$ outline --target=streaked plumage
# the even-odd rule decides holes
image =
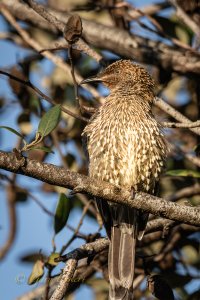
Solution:
[[[87,138],[87,148],[89,156],[89,175],[97,179],[109,182],[116,185],[125,187],[130,190],[153,193],[157,181],[162,170],[167,153],[167,145],[160,126],[152,114],[151,107],[154,96],[154,82],[144,68],[127,60],[120,60],[109,66],[94,79],[85,81],[102,81],[110,90],[110,95],[105,98],[105,102],[96,112],[89,123],[85,128],[83,133]],[[97,199],[97,203],[106,227],[109,236],[111,240],[111,244],[109,252],[109,261],[110,295],[110,299],[133,299],[132,287],[134,272],[135,246],[137,237],[141,238],[145,228],[148,216],[137,211],[129,208],[111,203],[107,203],[101,199]]]

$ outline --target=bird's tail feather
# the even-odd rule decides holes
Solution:
[[[110,207],[113,220],[113,226],[111,230],[111,241],[109,250],[108,267],[110,283],[109,300],[129,300],[133,299],[133,281],[134,277],[135,257],[136,240],[137,232],[137,220],[136,211],[124,206],[116,205]]]

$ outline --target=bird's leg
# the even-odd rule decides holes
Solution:
[[[134,199],[135,197],[136,192],[134,188],[135,187],[131,187],[131,198]]]

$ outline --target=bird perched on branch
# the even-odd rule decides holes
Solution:
[[[154,82],[146,70],[142,67],[127,60],[119,60],[106,68],[95,77],[84,80],[82,83],[86,83],[95,81],[101,82],[109,88],[110,92],[109,96],[105,98],[104,104],[97,110],[84,130],[83,134],[87,140],[87,149],[89,157],[89,176],[93,177],[99,180],[110,182],[112,184],[123,187],[131,191],[154,193],[155,186],[163,167],[167,154],[167,145],[159,124],[155,119],[151,109],[154,96]],[[96,199],[98,208],[101,214],[110,242],[108,262],[108,267],[110,284],[109,299],[114,300],[126,300],[133,299],[133,285],[134,273],[136,240],[142,238],[148,218],[148,214],[132,209],[128,207],[99,199]]]

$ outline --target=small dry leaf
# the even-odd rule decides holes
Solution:
[[[68,43],[72,44],[78,41],[82,34],[82,22],[80,16],[76,15],[74,15],[69,18],[64,30],[64,37],[67,41]]]
[[[40,280],[44,274],[44,265],[43,261],[39,260],[37,260],[34,265],[31,273],[28,279],[28,284],[31,285],[35,283],[40,281]]]
[[[52,253],[48,258],[48,264],[52,265],[50,266],[55,266],[59,263],[54,261],[56,260],[53,259],[60,257],[60,254],[58,253]]]

